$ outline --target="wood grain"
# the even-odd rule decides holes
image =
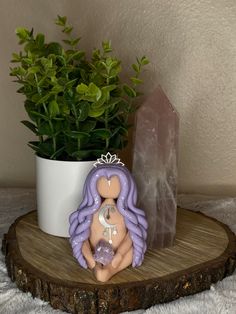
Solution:
[[[81,268],[73,257],[71,248],[68,239],[51,236],[43,232],[38,228],[36,215],[35,211],[19,218],[11,227],[3,243],[9,275],[23,291],[30,291],[33,295],[49,301],[53,307],[68,311],[72,313],[117,313],[124,311],[150,307],[156,303],[169,301],[182,296],[198,292],[209,288],[210,284],[219,280],[232,273],[235,268],[236,252],[236,243],[234,234],[223,224],[201,214],[179,208],[177,216],[177,229],[175,245],[169,248],[147,251],[143,265],[134,269],[130,267],[115,276],[107,283],[98,283],[89,269],[85,270]]]

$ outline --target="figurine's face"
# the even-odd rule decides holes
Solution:
[[[102,177],[98,180],[97,185],[97,189],[99,194],[104,198],[111,198],[113,199],[118,198],[121,189],[120,185],[120,181],[118,177],[119,176],[112,176],[109,180],[105,177]]]

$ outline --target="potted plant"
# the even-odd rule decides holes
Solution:
[[[18,53],[13,53],[12,62],[18,64],[10,69],[10,75],[16,78],[15,82],[20,83],[19,93],[24,94],[26,98],[24,104],[29,120],[21,122],[34,133],[37,139],[27,144],[36,152],[37,204],[39,223],[40,228],[49,233],[61,236],[68,236],[68,215],[77,208],[80,201],[81,191],[85,178],[93,163],[102,153],[115,152],[124,148],[127,143],[127,136],[130,125],[128,121],[130,114],[138,108],[134,101],[140,94],[137,90],[137,86],[143,82],[139,77],[143,66],[149,63],[146,57],[138,58],[136,63],[132,65],[134,72],[129,85],[120,80],[121,66],[121,61],[111,54],[112,49],[109,41],[102,43],[102,50],[94,49],[90,60],[85,53],[77,47],[81,38],[72,36],[73,27],[67,23],[67,18],[58,16],[55,22],[66,36],[62,44],[58,42],[46,42],[44,34],[39,33],[35,35],[33,29],[17,28],[16,34],[23,49]]]

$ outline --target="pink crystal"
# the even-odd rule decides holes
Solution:
[[[147,99],[137,113],[136,131],[135,136],[133,166],[133,172],[138,188],[139,207],[144,209],[148,220],[148,237],[147,241],[148,247],[155,248],[165,247],[173,245],[176,228],[176,210],[177,206],[176,202],[177,182],[177,149],[179,125],[179,119],[176,111],[161,88],[159,86]]]
[[[108,242],[104,240],[100,240],[97,244],[95,248],[94,258],[96,262],[98,262],[104,265],[105,266],[111,262],[113,258],[114,254],[113,248],[111,244]]]

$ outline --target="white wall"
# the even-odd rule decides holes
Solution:
[[[179,191],[228,194],[236,194],[236,51],[236,2],[232,0],[198,0],[194,1],[180,0],[33,0],[0,0],[0,38],[1,42],[0,67],[0,186],[28,186],[34,184],[34,157],[32,152],[25,144],[32,138],[30,133],[18,122],[25,118],[23,105],[23,97],[15,93],[17,86],[11,82],[9,75],[9,62],[12,52],[19,49],[14,31],[17,26],[34,27],[35,31],[46,32],[49,40],[57,40],[62,36],[52,21],[57,14],[66,15],[77,28],[82,36],[81,45],[84,49],[91,49],[100,44],[103,39],[111,39],[116,53],[124,62],[124,66],[133,62],[135,56],[146,54],[152,62],[145,76],[145,89],[148,94],[159,82],[180,114],[181,123],[179,154]]]

